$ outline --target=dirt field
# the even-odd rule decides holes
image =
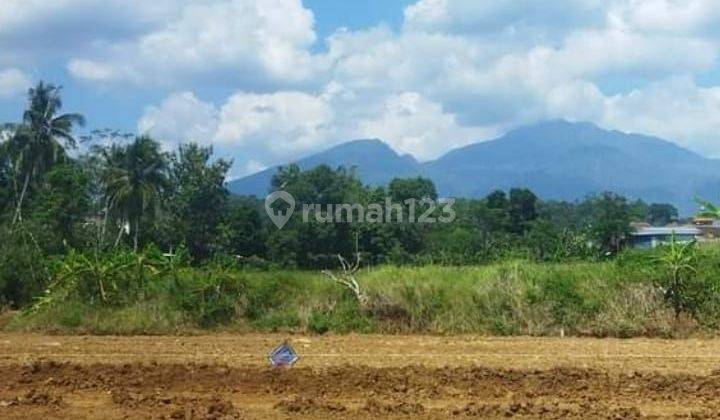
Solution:
[[[53,336],[0,333],[0,419],[30,418],[215,418],[353,418],[564,418],[719,417],[720,406],[720,340],[662,340],[562,339],[398,336],[340,336],[220,335],[181,337],[97,337]],[[278,370],[267,367],[266,353],[286,337],[302,356],[295,368]]]

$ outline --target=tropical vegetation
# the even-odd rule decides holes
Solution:
[[[328,223],[322,209],[331,204],[385,205],[388,201],[409,210],[410,199],[418,199],[423,207],[411,209],[437,217],[440,210],[426,207],[439,196],[431,180],[420,178],[395,179],[386,186],[364,185],[351,168],[320,166],[305,171],[292,164],[277,171],[268,190],[292,193],[298,209],[317,203],[309,215],[297,210],[281,230],[266,215],[262,198],[232,196],[225,187],[232,162],[217,158],[201,138],[168,151],[158,139],[103,130],[76,135],[85,122],[80,114],[62,113],[61,88],[41,82],[29,91],[27,107],[20,122],[2,125],[0,146],[0,307],[22,310],[11,327],[106,332],[163,332],[197,328],[302,329],[316,332],[371,331],[475,332],[511,334],[551,334],[557,332],[604,335],[672,335],[684,324],[711,331],[720,319],[720,270],[717,249],[673,241],[659,250],[640,252],[625,249],[634,221],[662,225],[678,219],[678,211],[669,204],[647,203],[607,191],[576,202],[544,201],[526,188],[493,191],[482,199],[457,199],[452,207],[456,217],[451,223],[412,223],[406,219],[377,224],[350,219]]]

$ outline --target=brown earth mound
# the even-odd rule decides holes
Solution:
[[[81,365],[64,362],[33,362],[0,366],[0,418],[57,418],[78,417],[111,418],[234,419],[243,418],[327,418],[335,416],[346,418],[507,418],[633,418],[674,416],[715,419],[720,411],[720,375],[669,374],[641,372],[619,373],[594,369],[560,368],[545,370],[520,370],[477,367],[457,367],[435,368],[420,366],[376,368],[349,365],[324,368],[277,369],[258,367],[235,368],[222,365],[194,364],[101,364]]]

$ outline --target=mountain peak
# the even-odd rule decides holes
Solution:
[[[289,163],[297,163],[303,171],[321,165],[327,165],[334,168],[341,166],[348,168],[355,167],[360,178],[366,183],[379,185],[386,184],[395,177],[405,177],[418,176],[420,172],[420,165],[415,159],[408,155],[400,155],[396,152],[386,143],[378,139],[358,139],[336,145],[326,150]],[[229,184],[230,191],[237,194],[262,196],[268,192],[271,178],[279,167],[275,166],[241,179],[234,181]]]
[[[364,145],[369,146],[388,146],[385,142],[379,139],[375,138],[370,138],[366,139],[356,139],[345,142],[340,144],[339,146],[351,146],[355,145],[362,146]]]
[[[607,135],[612,132],[607,131],[590,122],[573,122],[562,119],[543,121],[534,124],[523,126],[510,131],[501,138],[507,139],[518,139],[529,136],[535,138],[539,137],[570,138],[574,138],[585,137],[589,135]]]
[[[425,176],[433,180],[441,195],[460,197],[483,197],[492,190],[519,187],[529,188],[544,199],[573,200],[604,191],[613,191],[624,195],[631,199],[641,198],[648,202],[663,202],[675,204],[683,214],[690,214],[695,209],[694,196],[713,197],[720,191],[720,162],[702,157],[675,144],[655,137],[603,129],[591,123],[551,120],[514,129],[498,139],[473,144],[451,151],[435,161],[419,163],[409,155],[399,155],[386,143],[378,139],[360,139],[337,145],[327,150],[297,161],[301,168],[308,169],[320,165],[356,167],[358,175],[366,184],[385,184],[396,177]],[[267,193],[271,179],[277,168],[272,168],[231,183],[230,188],[233,193],[263,195]]]
[[[334,150],[361,150],[365,149],[370,150],[378,150],[389,151],[395,153],[389,145],[385,142],[379,139],[374,138],[370,139],[357,139],[344,142],[336,145],[320,153],[325,153]]]

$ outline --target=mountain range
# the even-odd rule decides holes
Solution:
[[[400,155],[381,140],[354,140],[294,162],[304,170],[320,165],[355,167],[358,175],[366,184],[383,185],[396,177],[424,176],[434,181],[441,196],[479,198],[496,189],[528,187],[543,199],[574,200],[602,191],[614,191],[633,199],[674,204],[685,215],[692,214],[697,208],[695,197],[714,199],[720,194],[720,160],[710,159],[659,138],[643,135],[604,130],[590,123],[573,123],[565,121],[550,121],[516,129],[497,139],[471,144],[451,151],[435,160],[420,163],[408,155]],[[233,194],[264,196],[268,192],[271,178],[277,166],[228,183]]]

